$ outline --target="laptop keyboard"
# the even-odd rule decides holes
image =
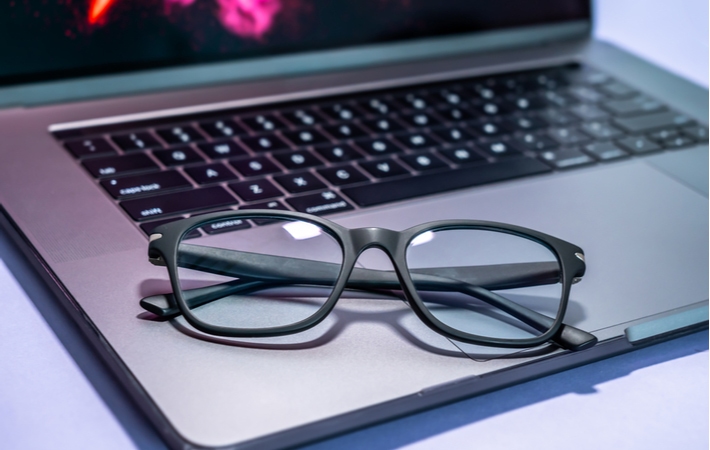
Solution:
[[[322,215],[372,206],[511,179],[613,161],[622,158],[708,143],[708,129],[652,98],[596,70],[575,64],[538,70],[472,78],[393,89],[155,120],[56,132],[55,136],[133,222],[148,235],[156,225],[203,212],[233,209],[283,209]],[[202,231],[208,233],[230,230],[227,226]]]

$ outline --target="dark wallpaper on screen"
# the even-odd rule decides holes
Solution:
[[[589,13],[586,0],[361,0],[8,0],[0,8],[0,85],[26,81],[212,61],[217,61],[398,40],[409,38],[452,34],[587,18]]]

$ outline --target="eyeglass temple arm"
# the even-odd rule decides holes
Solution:
[[[331,285],[339,274],[340,266],[332,263],[206,247],[183,244],[180,248],[179,266],[232,277],[237,276],[241,279],[217,285],[185,291],[189,307],[196,307],[226,296],[261,288],[283,285]],[[489,291],[489,289],[506,289],[556,283],[560,279],[556,262],[546,262],[464,267],[414,269],[410,271],[412,279],[420,288],[436,291],[457,291],[467,293],[503,310],[541,332],[549,329],[554,320]],[[401,285],[395,272],[355,268],[348,280],[347,287],[353,289],[400,289]],[[578,350],[592,345],[597,342],[594,336],[564,323],[555,341],[564,348]],[[147,297],[140,301],[145,309],[162,317],[169,317],[179,314],[171,294]]]
[[[179,267],[231,277],[276,282],[283,284],[304,284],[331,285],[338,277],[340,270],[340,264],[291,257],[277,256],[211,247],[181,244],[178,259]],[[409,269],[413,281],[419,283],[425,282],[420,277],[426,275],[447,278],[449,284],[442,287],[442,279],[435,283],[438,288],[427,285],[426,289],[450,290],[459,282],[480,286],[489,289],[507,289],[557,283],[559,279],[558,263],[554,262],[532,262],[507,264]],[[346,286],[357,289],[400,289],[400,283],[394,271],[366,269],[355,267]]]

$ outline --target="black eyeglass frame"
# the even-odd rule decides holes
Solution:
[[[372,227],[350,229],[318,216],[298,212],[265,210],[248,210],[211,213],[184,219],[158,226],[151,232],[148,255],[153,264],[167,266],[174,297],[177,307],[190,325],[205,333],[228,337],[272,337],[298,333],[316,326],[331,312],[345,288],[359,256],[368,248],[379,248],[387,254],[392,262],[403,293],[413,311],[426,326],[443,336],[466,343],[505,348],[526,348],[538,346],[566,334],[566,340],[574,343],[567,348],[577,350],[590,347],[596,343],[594,336],[563,323],[572,285],[584,275],[586,269],[583,250],[575,245],[544,233],[518,226],[494,222],[469,220],[444,220],[425,223],[400,231]],[[228,220],[255,218],[279,220],[300,221],[316,225],[338,242],[343,253],[340,271],[328,299],[314,314],[298,322],[285,326],[266,328],[244,329],[212,325],[203,322],[194,315],[183,296],[178,273],[178,244],[192,231],[212,223]],[[411,278],[406,259],[406,251],[413,239],[426,232],[457,229],[471,229],[505,233],[530,240],[544,246],[554,254],[560,265],[562,289],[560,306],[552,324],[547,331],[536,337],[521,339],[505,339],[474,335],[457,330],[439,321],[423,303]]]

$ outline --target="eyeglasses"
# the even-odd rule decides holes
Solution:
[[[448,338],[466,343],[507,348],[526,348],[552,342],[565,349],[580,350],[593,346],[597,340],[592,334],[563,323],[572,284],[580,281],[586,269],[582,248],[556,238],[530,229],[500,223],[464,220],[449,220],[426,223],[400,232],[382,228],[347,228],[314,215],[285,211],[263,210],[245,210],[205,214],[156,227],[151,235],[148,255],[151,263],[167,267],[173,293],[142,298],[140,306],[156,315],[167,318],[182,315],[194,328],[209,334],[238,338],[279,336],[301,332],[317,325],[329,314],[345,290],[400,293],[419,318],[432,330]],[[369,248],[380,248],[389,258],[395,270],[356,267],[357,259]]]

